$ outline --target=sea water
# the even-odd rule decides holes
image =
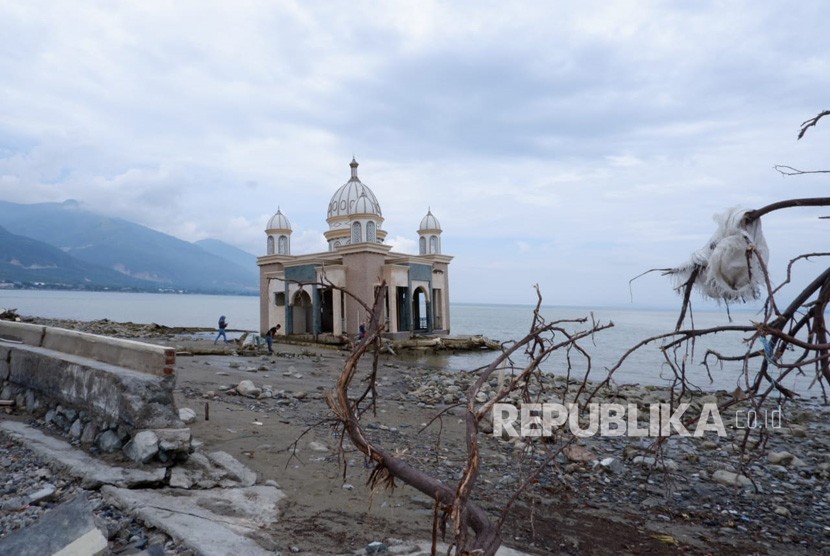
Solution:
[[[0,290],[0,309],[17,309],[19,314],[52,318],[83,320],[107,319],[119,322],[150,323],[182,327],[214,327],[220,315],[225,315],[231,329],[259,331],[259,298],[255,296],[239,296],[31,290]],[[542,307],[541,315],[547,322],[588,318],[587,323],[562,322],[564,331],[586,330],[592,322],[615,325],[579,342],[590,357],[591,378],[601,379],[606,376],[605,369],[615,366],[626,351],[647,338],[673,331],[679,311],[628,308],[575,307]],[[526,336],[532,322],[533,310],[531,306],[487,304],[452,304],[451,309],[451,331],[453,335],[482,335],[501,342],[514,341]],[[722,389],[735,390],[743,371],[741,363],[718,364],[711,358],[709,371],[701,364],[708,349],[726,355],[740,355],[746,351],[745,333],[723,332],[697,341],[693,351],[683,351],[677,356],[686,358],[687,375],[694,384],[706,390]],[[673,375],[659,348],[660,342],[656,341],[633,352],[613,375],[617,383],[668,385]],[[426,353],[407,356],[411,363],[427,368],[471,370],[487,364],[495,357],[492,351],[445,354]],[[542,369],[562,375],[570,362],[573,376],[582,376],[590,360],[574,350],[562,351],[554,353]],[[730,319],[725,310],[693,312],[697,328],[730,324]],[[818,388],[807,389],[813,376],[801,376],[784,383],[807,395],[820,395]],[[747,325],[759,316],[754,312],[732,310],[732,324]],[[750,364],[750,372],[758,367],[760,360],[756,358]],[[520,364],[525,361],[520,354],[515,361]],[[561,331],[556,337],[562,339],[566,336]]]

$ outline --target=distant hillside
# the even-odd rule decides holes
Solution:
[[[258,280],[259,272],[256,262],[257,257],[250,253],[216,239],[205,239],[194,242],[194,244],[199,246],[207,252],[233,262],[243,268],[250,269],[253,279]]]
[[[146,289],[153,286],[150,283],[124,275],[113,270],[105,268],[76,259],[53,246],[33,239],[13,234],[0,226],[0,281],[31,285],[42,283],[57,287],[65,287],[129,289]]]
[[[80,208],[76,202],[31,204],[27,205],[0,201],[0,221],[11,233],[28,237],[53,246],[74,258],[150,284],[150,289],[165,288],[208,293],[256,293],[258,289],[256,266],[246,269],[234,261],[220,257],[196,245],[120,218],[113,218],[93,213]]]

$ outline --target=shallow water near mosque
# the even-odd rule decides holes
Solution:
[[[29,290],[0,290],[0,309],[14,308],[22,315],[81,320],[109,319],[120,322],[149,323],[182,327],[214,327],[219,315],[226,315],[231,329],[259,331],[259,299],[255,296],[237,296]],[[673,330],[678,314],[676,310],[586,307],[543,307],[541,313],[546,321],[588,318],[588,324],[567,324],[569,330],[585,329],[593,319],[602,324],[613,322],[614,326],[579,344],[590,354],[592,368],[590,377],[597,380],[605,377],[604,369],[613,366],[627,350],[646,338]],[[453,304],[451,310],[451,330],[453,335],[482,335],[502,342],[520,339],[528,332],[533,316],[533,307],[517,305],[475,304]],[[687,377],[703,390],[725,389],[734,391],[742,374],[740,363],[711,364],[711,380],[701,363],[708,348],[725,355],[740,355],[746,348],[742,334],[725,332],[697,342],[694,351],[687,356]],[[616,383],[670,384],[671,373],[659,349],[659,342],[654,342],[633,353],[614,375]],[[495,357],[492,351],[440,354],[428,353],[400,354],[410,363],[427,368],[471,370],[488,364]],[[568,355],[573,367],[572,375],[581,376],[587,365],[586,358],[573,350],[568,354],[563,351],[552,356],[543,369],[561,374],[566,370]],[[706,327],[729,324],[726,310],[694,312],[695,326]],[[818,386],[808,390],[812,376],[790,378],[784,384],[807,396],[819,396]],[[757,315],[752,311],[733,311],[732,318],[734,324],[746,324]],[[757,358],[752,368],[757,368]]]

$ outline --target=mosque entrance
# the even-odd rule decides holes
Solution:
[[[415,331],[420,332],[427,332],[429,329],[428,303],[426,291],[420,287],[414,291],[412,306],[413,322]]]
[[[292,332],[295,334],[313,334],[313,317],[312,302],[310,297],[306,291],[300,290],[294,296],[292,302]]]

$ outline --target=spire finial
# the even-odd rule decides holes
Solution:
[[[354,179],[358,179],[357,172],[357,170],[358,164],[353,154],[353,156],[352,160],[350,164],[351,170],[351,178]]]

